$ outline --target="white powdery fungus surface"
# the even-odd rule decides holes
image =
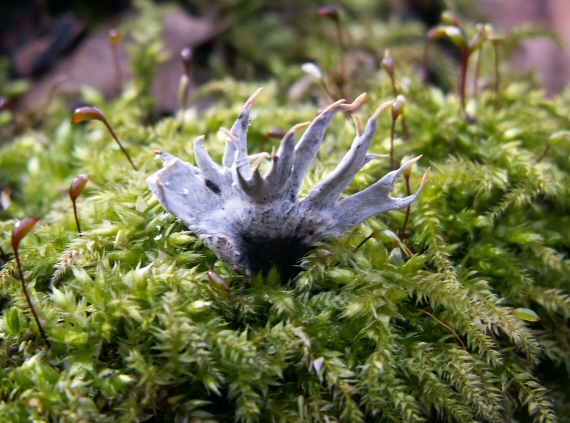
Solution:
[[[204,147],[204,137],[200,136],[194,141],[196,166],[181,160],[165,152],[156,151],[165,167],[148,178],[150,187],[167,211],[179,218],[188,228],[198,235],[217,257],[233,269],[251,276],[261,271],[266,272],[276,265],[284,274],[295,274],[291,270],[314,243],[342,236],[346,231],[373,216],[385,211],[407,207],[416,199],[423,189],[428,172],[424,176],[418,192],[405,198],[392,198],[391,191],[397,176],[414,164],[420,157],[414,158],[362,191],[342,199],[341,195],[360,169],[377,155],[367,153],[377,127],[377,120],[380,114],[392,105],[393,100],[382,104],[369,119],[363,132],[357,124],[357,134],[350,149],[332,173],[315,187],[306,197],[299,199],[298,195],[303,180],[316,157],[326,131],[336,113],[353,110],[362,104],[366,94],[360,95],[351,105],[340,99],[320,113],[312,122],[296,125],[284,136],[277,152],[271,156],[271,167],[264,176],[252,163],[259,155],[249,156],[247,149],[247,133],[252,105],[262,89],[258,89],[245,104],[244,108],[227,135],[226,146],[221,166],[214,162]],[[297,143],[295,132],[303,128],[308,128]]]

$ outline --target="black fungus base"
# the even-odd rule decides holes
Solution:
[[[247,264],[247,268],[255,275],[261,272],[265,275],[274,267],[278,269],[280,273],[282,281],[286,282],[296,276],[300,271],[299,262],[310,250],[310,246],[303,242],[302,238],[293,237],[283,238],[253,237],[249,234],[242,234],[243,245],[242,248],[244,260]]]

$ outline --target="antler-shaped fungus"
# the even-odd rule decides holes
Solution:
[[[357,134],[350,149],[332,173],[320,183],[303,199],[297,198],[303,180],[316,157],[326,130],[337,112],[355,110],[365,99],[364,93],[348,105],[343,99],[333,103],[311,122],[295,125],[283,138],[277,152],[271,155],[272,163],[265,176],[251,163],[254,156],[247,156],[247,132],[251,107],[262,89],[260,87],[246,102],[243,110],[227,135],[226,146],[221,167],[213,161],[204,146],[204,135],[194,141],[196,167],[162,151],[157,151],[165,167],[148,178],[151,189],[166,209],[197,234],[218,257],[233,269],[242,271],[251,276],[259,272],[267,272],[274,266],[278,267],[285,278],[296,274],[296,265],[316,242],[342,236],[346,231],[375,215],[388,210],[404,208],[416,200],[424,187],[429,171],[425,174],[417,193],[404,198],[393,198],[390,194],[397,176],[414,164],[421,156],[412,159],[363,191],[342,199],[341,195],[360,169],[377,155],[366,154],[377,127],[377,120],[381,113],[390,107],[394,101],[383,103],[371,117],[363,132],[359,120],[355,119]],[[307,128],[297,144],[295,132]]]

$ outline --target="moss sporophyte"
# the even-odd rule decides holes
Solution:
[[[156,151],[165,167],[149,177],[149,185],[164,207],[198,235],[213,252],[232,269],[252,276],[260,272],[266,273],[273,267],[277,267],[285,279],[294,275],[299,261],[313,245],[324,240],[341,237],[348,230],[375,215],[389,210],[405,208],[416,199],[424,187],[429,171],[425,173],[417,193],[403,198],[392,198],[391,192],[397,177],[413,165],[421,156],[411,159],[363,191],[341,199],[342,193],[362,167],[378,156],[367,152],[377,127],[377,120],[382,113],[393,105],[394,101],[385,102],[374,111],[363,132],[361,126],[356,124],[356,136],[350,149],[332,173],[322,181],[303,199],[298,196],[302,182],[317,154],[326,130],[337,112],[352,111],[363,103],[365,93],[349,104],[342,100],[336,101],[320,113],[313,121],[296,125],[285,134],[277,151],[270,155],[273,164],[263,176],[256,162],[260,155],[248,155],[247,134],[252,106],[262,89],[258,89],[249,99],[227,135],[225,150],[221,166],[214,162],[204,147],[204,136],[197,137],[194,144],[197,167],[162,151]],[[295,133],[302,128],[307,128],[297,144]]]

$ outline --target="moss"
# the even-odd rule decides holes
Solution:
[[[570,421],[568,402],[570,288],[568,284],[570,235],[569,140],[551,135],[569,128],[570,90],[550,100],[527,81],[514,78],[502,88],[497,108],[493,91],[482,91],[476,104],[476,122],[468,123],[460,116],[458,97],[423,85],[407,68],[397,72],[409,76],[405,115],[411,137],[395,139],[397,157],[424,154],[411,176],[412,187],[417,187],[424,169],[431,165],[432,173],[423,195],[412,207],[404,245],[393,242],[403,223],[406,211],[393,211],[368,220],[340,239],[316,245],[302,258],[300,274],[286,287],[275,269],[250,281],[217,263],[214,270],[232,289],[228,294],[209,281],[208,272],[215,255],[163,208],[147,187],[146,178],[161,166],[153,160],[153,150],[160,149],[192,160],[191,139],[205,133],[210,153],[219,162],[224,146],[218,128],[234,122],[245,99],[261,84],[221,80],[203,88],[202,93],[223,92],[208,111],[187,110],[182,130],[179,117],[165,117],[149,126],[144,123],[147,105],[134,85],[126,88],[118,99],[108,103],[88,90],[85,99],[102,109],[141,170],[136,173],[98,121],[70,128],[70,114],[60,102],[53,102],[39,128],[21,133],[0,149],[0,181],[12,189],[12,205],[1,212],[0,245],[8,252],[13,221],[28,215],[40,215],[40,224],[23,240],[21,252],[28,287],[53,348],[48,351],[40,336],[15,275],[15,262],[9,261],[0,273],[0,420],[13,422],[254,421],[488,421]],[[275,126],[285,129],[314,117],[315,106],[306,97],[293,105],[283,103],[277,82],[267,80],[250,129],[251,150],[260,145],[266,131]],[[301,191],[307,193],[338,161],[354,136],[352,122],[340,115],[335,118],[322,147],[320,158]],[[369,99],[356,114],[369,117],[377,103],[391,97],[391,84],[385,77],[369,80]],[[67,190],[74,177],[85,172],[92,176],[77,204],[84,235],[77,234]],[[347,190],[347,195],[361,190],[390,170],[387,160],[369,163]],[[389,150],[390,119],[382,118],[371,150],[381,153]],[[512,312],[525,307],[539,314],[541,322],[525,322]],[[397,181],[394,194],[406,195],[405,180]],[[357,251],[356,246],[373,231],[375,235]],[[539,161],[550,141],[549,153]]]

